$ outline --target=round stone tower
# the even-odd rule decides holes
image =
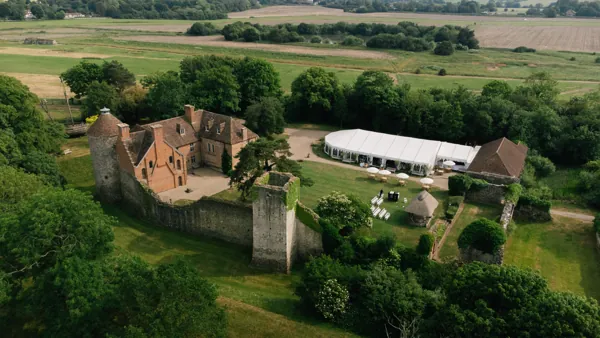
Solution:
[[[119,130],[118,125],[122,122],[112,115],[109,109],[103,108],[98,118],[87,132],[96,186],[96,193],[100,200],[110,203],[116,202],[121,199],[120,173],[116,150],[116,144],[118,137]]]

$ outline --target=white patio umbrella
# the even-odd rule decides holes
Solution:
[[[378,174],[383,175],[390,175],[391,173],[390,171],[386,170],[380,170],[378,173]]]
[[[395,176],[398,177],[400,179],[408,179],[409,177],[410,176],[404,173],[400,173]]]
[[[446,160],[448,161],[444,161],[443,164],[443,165],[451,167],[452,166],[456,165],[456,163],[450,160]]]
[[[369,167],[367,170],[368,173],[375,174],[379,172],[379,169],[378,169],[374,167]]]
[[[433,179],[429,178],[423,178],[419,181],[423,184],[424,184],[428,185],[433,183],[434,182]]]

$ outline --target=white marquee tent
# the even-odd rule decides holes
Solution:
[[[440,165],[442,161],[450,160],[461,163],[466,167],[472,162],[480,147],[473,147],[443,142],[391,135],[357,129],[332,132],[325,137],[325,152],[332,157],[348,162],[358,162],[381,167],[388,167],[408,169],[414,174],[427,175],[436,165]]]

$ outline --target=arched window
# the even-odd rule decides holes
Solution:
[[[142,177],[143,179],[147,179],[147,172],[146,168],[142,168]]]
[[[179,160],[177,160],[177,169],[180,170],[181,170],[181,161]]]
[[[173,156],[169,156],[169,163],[173,163]]]
[[[149,161],[149,168],[153,168],[153,161]]]
[[[179,186],[182,186],[183,185],[183,181],[181,176],[179,176],[178,179]]]

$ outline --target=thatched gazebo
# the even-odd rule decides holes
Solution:
[[[413,198],[405,210],[409,215],[410,220],[413,225],[422,226],[426,226],[432,217],[434,212],[437,207],[439,203],[428,191],[422,190],[418,195]]]

